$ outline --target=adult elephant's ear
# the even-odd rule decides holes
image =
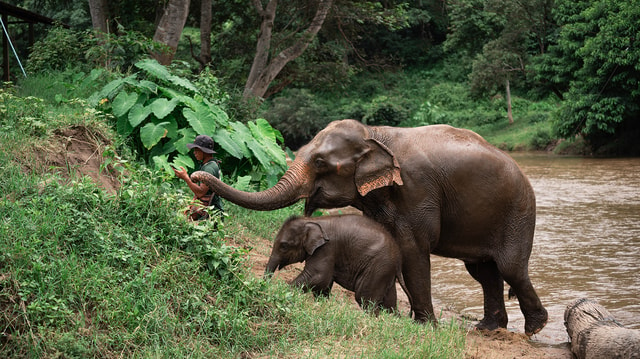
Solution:
[[[366,140],[368,147],[357,163],[355,173],[355,182],[361,196],[364,196],[373,190],[386,186],[392,186],[393,184],[404,185],[400,173],[400,167],[398,162],[391,150],[387,146],[375,139],[371,138]]]
[[[302,244],[304,248],[308,255],[313,255],[316,249],[325,244],[329,240],[326,234],[322,228],[318,223],[312,222],[306,223],[304,228],[305,234]]]

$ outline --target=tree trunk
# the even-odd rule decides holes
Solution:
[[[108,5],[107,0],[89,0],[89,6],[92,22],[93,29],[105,33],[109,31],[107,22],[108,14]]]
[[[200,55],[194,58],[200,63],[200,70],[203,70],[211,61],[211,34],[212,12],[212,0],[201,0],[201,7],[200,30]]]
[[[153,40],[168,46],[167,51],[153,54],[154,58],[160,63],[164,65],[169,65],[174,57],[188,14],[190,0],[169,0],[164,10],[164,12],[158,24]]]
[[[565,325],[571,341],[571,350],[577,359],[640,358],[640,330],[626,328],[616,321],[613,317],[605,308],[594,301],[586,299],[578,299],[569,304],[565,309],[564,316]]]
[[[509,119],[509,124],[513,124],[514,123],[512,111],[511,97],[510,88],[510,83],[508,79],[505,80],[506,92],[507,111],[508,121]]]
[[[262,19],[261,26],[256,48],[256,54],[244,90],[243,97],[246,101],[250,98],[263,98],[270,84],[285,66],[289,62],[297,58],[304,52],[321,28],[328,13],[332,5],[332,0],[319,0],[317,10],[315,15],[309,26],[295,43],[275,56],[270,61],[269,56],[273,27],[277,6],[277,0],[270,0],[264,9],[260,0],[253,0],[254,6],[258,12]]]

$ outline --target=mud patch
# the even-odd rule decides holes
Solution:
[[[24,155],[29,157],[21,161],[25,172],[32,172],[41,174],[54,172],[65,179],[78,179],[84,176],[88,176],[97,184],[110,194],[114,194],[120,186],[116,173],[111,166],[104,166],[103,152],[110,143],[102,134],[87,127],[75,125],[71,127],[56,130],[45,142],[32,144],[26,148]]]

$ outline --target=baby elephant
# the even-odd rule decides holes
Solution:
[[[407,294],[401,272],[401,255],[397,245],[389,233],[377,222],[359,215],[344,215],[339,216],[305,217],[291,217],[283,224],[276,237],[270,258],[265,271],[266,276],[271,275],[277,268],[283,268],[289,264],[306,261],[303,272],[290,283],[306,290],[310,290],[316,295],[329,295],[334,281],[346,289],[355,292],[355,298],[361,307],[372,304],[376,315],[382,307],[394,312],[397,308],[396,277]]]

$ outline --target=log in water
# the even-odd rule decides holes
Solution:
[[[635,358],[640,358],[640,330],[636,329],[625,328],[622,324],[618,323],[608,310],[596,302],[588,299],[578,299],[569,304],[566,308],[564,315],[565,325],[571,340],[571,350],[578,359]]]

